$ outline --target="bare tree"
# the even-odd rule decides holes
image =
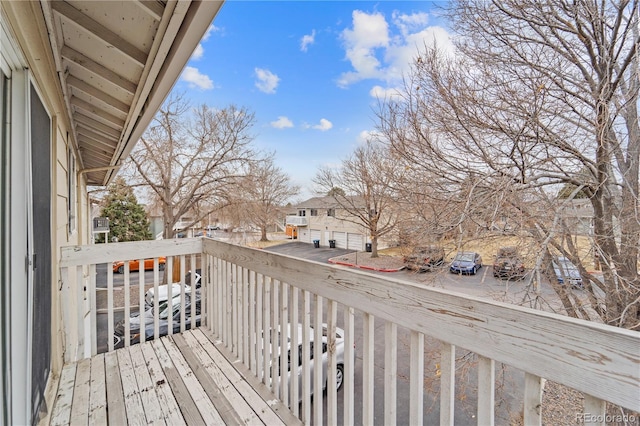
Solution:
[[[579,265],[585,277],[589,276],[570,237],[559,207],[568,197],[556,198],[558,191],[568,185],[575,189],[569,199],[580,193],[589,199],[593,209],[593,244],[601,259],[604,280],[592,279],[586,284],[593,311],[608,324],[634,329],[640,329],[640,280],[638,273],[640,226],[638,202],[640,150],[640,131],[638,120],[639,65],[638,52],[638,0],[586,1],[459,0],[451,4],[448,14],[457,33],[456,50],[452,54],[427,45],[419,54],[406,81],[401,101],[384,102],[379,114],[380,131],[389,139],[394,152],[413,167],[450,184],[472,181],[475,188],[504,201],[519,213],[543,249],[538,266],[548,265],[552,253],[561,252]],[[562,299],[569,314],[590,318],[591,314],[574,300]],[[531,206],[551,207],[542,216]],[[603,306],[597,301],[598,288],[605,293]]]
[[[244,200],[244,214],[247,221],[260,229],[261,233],[261,241],[268,241],[267,234],[268,227],[280,219],[282,215],[282,207],[286,202],[299,193],[300,188],[291,183],[289,176],[280,168],[274,164],[273,154],[262,161],[253,163],[249,176],[244,183],[242,193]]]
[[[371,239],[372,251],[371,257],[378,257],[377,247],[379,238],[394,230],[400,217],[391,191],[392,187],[391,183],[400,179],[396,162],[389,158],[388,151],[381,143],[370,141],[363,145],[356,148],[353,154],[343,161],[339,170],[326,167],[319,169],[313,181],[324,193],[331,194],[336,202],[347,214],[342,219],[364,226],[368,231]]]
[[[217,111],[203,104],[194,109],[179,95],[172,95],[167,100],[129,158],[133,169],[131,179],[134,184],[150,188],[154,199],[162,208],[164,223],[164,238],[170,238],[182,229],[174,229],[181,217],[187,215],[192,219],[183,228],[189,228],[209,214],[213,205],[221,208],[229,203],[235,190],[247,173],[254,154],[251,148],[252,137],[249,131],[254,122],[254,115],[245,109],[232,106]]]

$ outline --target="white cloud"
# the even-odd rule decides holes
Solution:
[[[301,51],[306,52],[308,48],[308,46],[314,44],[315,42],[315,37],[316,33],[315,28],[310,35],[304,35],[301,39]]]
[[[255,68],[255,73],[257,80],[254,85],[261,91],[265,93],[271,94],[275,93],[277,87],[280,80],[280,78],[275,74],[266,69]]]
[[[199,43],[194,50],[191,56],[191,59],[194,60],[198,60],[202,57],[204,53],[204,49],[201,43]]]
[[[398,100],[401,95],[402,91],[398,88],[391,87],[383,88],[382,86],[376,85],[371,89],[369,93],[371,97],[382,100]]]
[[[411,32],[420,31],[426,27],[428,23],[428,14],[423,12],[421,13],[415,13],[410,15],[404,14],[394,11],[392,15],[393,22],[400,30],[402,35],[405,37],[411,33]]]
[[[181,76],[181,80],[185,81],[189,83],[189,87],[194,88],[199,88],[205,90],[213,89],[214,87],[213,81],[205,74],[201,74],[197,68],[186,66]]]
[[[312,126],[312,128],[318,130],[322,131],[326,131],[332,128],[333,124],[328,120],[324,118],[322,118],[319,124]]]
[[[293,127],[293,123],[290,119],[285,116],[279,116],[277,120],[270,123],[272,127],[280,129],[289,128]]]
[[[356,82],[367,79],[375,79],[387,82],[389,86],[397,85],[409,69],[412,62],[418,52],[423,50],[425,46],[437,46],[446,52],[453,53],[454,48],[449,35],[445,29],[435,26],[428,26],[428,17],[427,13],[404,14],[397,12],[392,13],[391,25],[379,11],[369,14],[357,10],[352,13],[352,27],[344,30],[341,35],[345,52],[345,56],[350,62],[352,70],[342,73],[337,82],[340,87],[345,87]]]
[[[345,54],[355,71],[351,72],[343,73],[339,81],[339,86],[346,86],[357,81],[368,78],[378,78],[381,76],[380,63],[375,54],[376,49],[383,48],[389,45],[389,31],[388,24],[382,14],[378,13],[368,14],[358,10],[352,12],[353,24],[353,29],[345,29],[341,34],[346,50]]]
[[[364,144],[369,141],[376,141],[381,139],[382,135],[382,134],[375,130],[364,130],[359,133],[357,137],[357,142],[361,144]]]
[[[205,33],[202,38],[202,41],[206,41],[208,39],[212,32],[217,32],[221,29],[213,24],[210,24],[210,25]]]
[[[202,45],[202,41],[206,41],[209,37],[212,32],[216,32],[219,31],[219,28],[214,26],[215,25],[211,24],[203,36],[200,43],[199,42],[191,56],[192,61],[193,60],[197,60],[201,59],[204,53],[204,49]]]

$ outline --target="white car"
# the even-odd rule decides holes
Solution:
[[[169,299],[169,284],[158,286],[158,303],[161,303]],[[145,294],[145,310],[153,307],[155,296],[155,288],[150,288]],[[173,283],[171,286],[171,294],[173,298],[180,296],[182,283]],[[185,275],[185,293],[191,293],[191,288],[190,284],[191,282],[191,270]],[[196,289],[200,289],[201,279],[200,269],[196,269],[195,276],[195,283]]]
[[[336,327],[336,360],[337,364],[336,373],[336,386],[338,390],[342,387],[344,376],[344,330]],[[293,350],[298,352],[298,366],[292,370],[297,372],[298,384],[298,389],[300,389],[300,401],[302,397],[302,366],[303,346],[302,342],[303,334],[303,328],[302,324],[298,324],[297,329],[299,346]],[[326,323],[322,325],[322,367],[323,389],[327,388],[327,376],[328,352],[327,340],[328,327]],[[315,367],[314,352],[314,330],[310,326],[309,330],[310,372],[310,390],[313,394],[314,369]],[[287,326],[289,347],[287,353],[289,369],[289,382],[291,379],[291,335],[290,328]],[[280,366],[278,360],[278,366],[275,367],[278,372]],[[355,349],[354,351],[354,360],[355,358]],[[279,344],[279,341],[274,343]]]

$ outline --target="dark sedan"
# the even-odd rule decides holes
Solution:
[[[458,274],[468,274],[475,275],[482,266],[482,258],[478,253],[474,252],[458,252],[452,262],[450,266],[450,272]]]

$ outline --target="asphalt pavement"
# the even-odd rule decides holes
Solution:
[[[266,251],[282,254],[319,262],[327,262],[331,258],[345,254],[354,252],[354,250],[350,250],[338,248],[331,248],[323,246],[316,248],[313,244],[296,241],[263,248]]]

